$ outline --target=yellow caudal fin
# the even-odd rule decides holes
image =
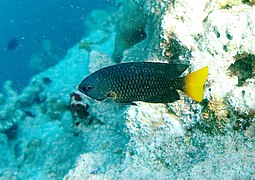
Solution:
[[[203,98],[204,90],[204,85],[208,76],[208,68],[207,66],[189,74],[185,77],[184,78],[184,87],[183,91],[194,100],[198,102],[201,102]]]

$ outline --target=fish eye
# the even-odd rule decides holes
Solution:
[[[86,92],[93,90],[93,87],[89,85],[84,88]]]

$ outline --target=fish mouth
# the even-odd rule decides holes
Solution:
[[[82,87],[81,84],[78,86],[78,90],[83,93],[85,94],[85,92],[84,92]]]

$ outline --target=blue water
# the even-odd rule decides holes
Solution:
[[[79,83],[88,71],[80,67],[88,66],[88,54],[77,47],[75,51],[66,56],[68,60],[60,62],[58,67],[36,76],[36,81],[33,82],[31,86],[21,93],[22,98],[13,98],[8,96],[0,97],[0,179],[62,179],[75,164],[75,162],[81,153],[92,151],[96,151],[95,147],[99,147],[105,140],[121,146],[127,143],[127,138],[122,138],[123,133],[116,133],[119,127],[110,125],[112,132],[116,134],[116,139],[111,139],[113,135],[106,130],[105,125],[98,128],[93,128],[84,134],[77,132],[73,126],[74,121],[68,107],[70,99],[70,95],[75,89],[75,85]],[[70,48],[79,42],[90,33],[85,27],[86,16],[96,9],[107,9],[115,6],[114,1],[104,0],[70,0],[66,1],[62,0],[35,0],[37,1],[25,0],[20,1],[14,0],[1,0],[0,5],[0,91],[1,94],[3,83],[7,80],[12,80],[15,91],[20,92],[27,86],[29,81],[37,72],[30,68],[29,64],[31,56],[42,51],[42,45],[44,40],[50,40],[54,47],[54,53],[63,59]],[[111,38],[103,43],[103,48],[98,50],[103,50],[104,47],[113,51],[113,39]],[[19,42],[16,48],[8,50],[8,42],[14,38]],[[94,139],[93,135],[97,131],[102,134],[102,138]],[[103,38],[97,35],[92,39],[98,42]],[[46,76],[49,79],[43,84],[41,82]],[[110,147],[107,151],[111,152]]]
[[[91,11],[95,9],[103,9],[114,4],[114,0],[70,0],[66,1],[62,0],[38,0],[34,1],[28,0],[24,0],[20,1],[16,0],[0,0],[0,7],[0,65],[1,69],[0,74],[0,92],[1,92],[3,83],[7,80],[11,80],[13,83],[13,88],[19,92],[25,87],[30,79],[36,72],[29,67],[29,62],[32,55],[41,51],[42,47],[42,40],[51,40],[54,46],[55,53],[61,57],[64,57],[66,51],[80,40],[82,36],[86,35],[88,33],[84,27],[84,20]],[[18,45],[16,49],[11,50],[7,50],[8,43],[12,38],[16,38],[18,41]]]

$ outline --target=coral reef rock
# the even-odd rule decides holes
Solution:
[[[132,4],[140,5],[140,10],[145,16],[123,21],[123,19],[117,25],[116,32],[114,62],[143,61],[158,61],[190,64],[190,72],[205,66],[209,66],[209,76],[205,88],[205,94],[203,102],[199,104],[193,102],[186,96],[182,94],[180,101],[169,104],[156,104],[140,103],[136,106],[127,107],[124,118],[126,127],[125,132],[129,138],[124,151],[122,151],[122,159],[120,164],[116,165],[109,163],[98,162],[95,157],[99,157],[105,162],[105,156],[97,153],[85,153],[77,161],[76,168],[70,170],[66,178],[82,177],[87,178],[112,179],[152,179],[175,179],[182,178],[195,179],[242,178],[250,179],[255,178],[255,171],[252,160],[255,156],[253,148],[255,141],[254,136],[255,106],[252,94],[254,94],[254,50],[255,9],[250,2],[236,1],[232,0],[226,1],[202,1],[193,0],[167,1],[161,0],[155,1],[131,0]],[[125,45],[123,33],[129,36],[136,31],[133,30],[139,22],[146,35],[142,41]],[[126,14],[132,7],[120,11],[123,17],[132,17],[137,12],[135,8],[132,13]],[[99,65],[90,63],[91,69]],[[104,167],[104,171],[91,170],[100,168]],[[123,112],[116,110],[115,114],[122,114]],[[108,63],[113,61],[107,59]]]

